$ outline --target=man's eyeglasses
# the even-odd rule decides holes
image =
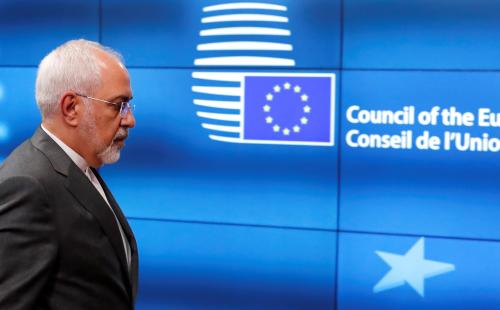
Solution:
[[[78,93],[74,93],[78,96],[97,101],[109,104],[114,106],[118,111],[119,108],[119,113],[121,118],[125,118],[128,114],[129,112],[131,113],[135,109],[135,105],[127,101],[117,102],[113,102],[106,100],[92,97],[82,94]]]

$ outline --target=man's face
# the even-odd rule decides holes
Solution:
[[[135,127],[135,119],[132,113],[128,113],[123,119],[119,113],[120,105],[111,105],[106,103],[93,100],[88,100],[82,122],[82,127],[91,158],[91,162],[95,162],[98,166],[116,162],[120,156],[120,149],[124,146],[124,142],[128,135],[128,129]],[[114,59],[106,55],[102,55],[105,66],[102,70],[102,86],[100,90],[95,93],[93,97],[117,103],[124,101],[128,101],[132,96],[128,73],[124,67]]]

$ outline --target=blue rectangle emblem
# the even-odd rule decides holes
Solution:
[[[243,88],[243,140],[256,143],[308,145],[334,145],[334,100],[335,96],[334,87],[335,76],[331,74],[294,74],[266,73],[264,74],[249,74],[244,77],[242,88]]]

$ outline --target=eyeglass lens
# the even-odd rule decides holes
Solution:
[[[133,108],[133,105],[128,102],[122,102],[121,105],[120,113],[121,117],[126,117],[129,112],[132,112]]]

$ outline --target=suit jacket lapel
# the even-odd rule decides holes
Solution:
[[[93,171],[104,190],[105,194],[117,217],[125,233],[129,243],[131,250],[131,264],[130,277],[129,279],[131,283],[132,293],[134,300],[136,295],[137,290],[138,264],[138,254],[136,241],[134,235],[130,226],[125,216],[122,211],[111,192],[97,170],[92,168]]]
[[[88,211],[94,216],[109,239],[112,246],[119,260],[127,279],[130,280],[123,243],[120,232],[113,214],[104,200],[97,190],[90,181],[84,174],[59,146],[39,127],[31,139],[32,144],[47,156],[56,171],[66,177],[66,181],[65,186],[82,205]]]
[[[128,279],[128,269],[123,243],[120,232],[113,214],[102,197],[94,186],[77,166],[75,165],[70,167],[66,185],[67,188],[82,205],[91,213],[92,213],[99,223],[101,227],[110,240],[112,245]]]

